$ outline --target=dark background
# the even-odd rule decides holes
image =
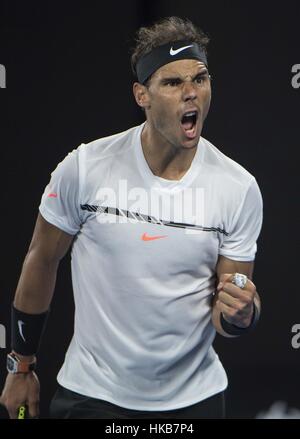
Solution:
[[[6,354],[9,349],[10,306],[23,262],[31,237],[41,195],[52,171],[68,152],[83,142],[124,130],[143,121],[143,116],[133,100],[129,52],[137,28],[161,17],[173,15],[189,18],[210,35],[209,58],[210,73],[213,77],[213,97],[211,109],[203,134],[227,155],[243,165],[257,178],[264,198],[264,225],[259,239],[254,280],[263,302],[262,318],[255,333],[240,339],[229,340],[217,337],[215,347],[228,373],[230,385],[227,394],[228,417],[252,417],[269,408],[274,401],[283,400],[290,406],[300,409],[299,349],[293,349],[291,342],[293,325],[300,322],[300,304],[297,265],[299,215],[296,180],[298,165],[300,89],[291,87],[292,65],[300,63],[299,36],[300,5],[298,1],[287,1],[276,5],[272,2],[208,1],[161,1],[71,2],[28,2],[7,0],[0,3],[0,64],[5,65],[7,73],[7,89],[0,89],[1,197],[1,234],[0,323],[7,327],[7,348],[0,349],[0,388],[4,383]],[[72,332],[73,306],[68,255],[61,264],[51,314],[39,356],[39,375],[42,385],[41,398],[42,416],[46,418],[48,405],[56,385],[55,377],[64,357],[64,353]]]

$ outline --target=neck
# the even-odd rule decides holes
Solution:
[[[141,137],[141,141],[144,155],[149,167],[154,175],[170,180],[179,180],[183,177],[190,167],[196,153],[197,147],[189,148],[185,148],[172,145],[155,130],[152,129],[150,125],[146,122]]]

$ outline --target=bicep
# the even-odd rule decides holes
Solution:
[[[62,259],[69,249],[74,238],[74,235],[71,235],[62,230],[46,221],[39,212],[37,219],[31,243],[29,249],[28,253],[32,254],[33,253],[44,261],[49,263],[54,262],[58,262]]]

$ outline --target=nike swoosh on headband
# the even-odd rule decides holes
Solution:
[[[178,49],[174,50],[172,46],[170,50],[170,55],[173,56],[184,50],[188,48],[193,47],[193,45],[187,45],[189,46],[185,46]]]

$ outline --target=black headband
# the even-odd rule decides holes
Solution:
[[[189,41],[176,41],[155,48],[150,52],[141,58],[137,63],[136,70],[138,81],[142,84],[157,70],[162,66],[177,60],[186,59],[196,59],[203,62],[207,67],[207,60],[205,52],[197,43]]]

